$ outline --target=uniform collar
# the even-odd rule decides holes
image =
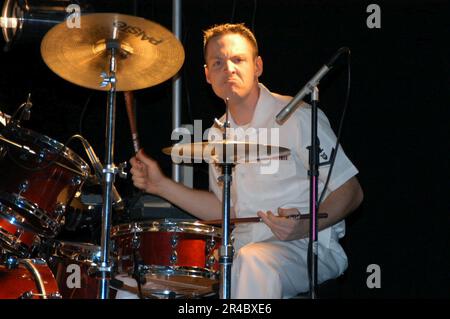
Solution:
[[[258,83],[260,91],[257,103],[254,112],[253,117],[249,124],[249,127],[259,128],[262,127],[268,127],[270,120],[274,118],[274,103],[276,100],[272,94],[262,83]],[[230,120],[231,127],[238,127],[231,115]],[[225,120],[225,116],[223,116],[222,120]]]

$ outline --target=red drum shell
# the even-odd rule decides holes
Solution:
[[[218,260],[218,249],[220,246],[220,234],[218,228],[196,222],[181,221],[167,220],[148,221],[114,226],[112,229],[111,237],[114,243],[115,260],[118,272],[130,272],[133,268],[133,237],[137,236],[139,244],[138,252],[144,264],[148,266],[155,266],[160,269],[166,267],[184,271],[188,274],[210,277],[214,277],[219,269]]]
[[[7,127],[1,132],[3,136],[12,142],[0,141],[3,151],[0,160],[0,201],[5,205],[12,208],[18,213],[22,214],[27,223],[39,231],[41,235],[54,237],[58,232],[64,217],[64,209],[68,205],[89,175],[89,168],[85,161],[64,145],[50,138],[30,130],[15,126]]]
[[[96,299],[99,287],[99,282],[96,276],[96,267],[100,261],[101,247],[89,243],[67,242],[60,241],[55,243],[54,250],[50,259],[49,264],[56,278],[63,299]],[[74,272],[74,266],[79,269],[80,278],[79,287],[74,287],[73,282],[70,277]],[[110,289],[110,298],[114,299],[116,290]]]
[[[0,265],[0,299],[38,299],[59,298],[59,295],[57,283],[50,269],[44,261],[39,259],[20,259],[18,268],[12,269],[8,269],[5,265]],[[36,269],[37,277],[30,269],[30,267]],[[39,291],[39,287],[43,287],[45,291]],[[32,293],[29,296],[28,293]]]

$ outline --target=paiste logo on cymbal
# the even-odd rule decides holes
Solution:
[[[147,35],[144,30],[136,26],[129,25],[125,22],[121,21],[114,22],[114,26],[117,26],[121,32],[125,32],[141,38],[141,41],[147,41],[151,43],[151,44],[158,45],[162,43],[164,39],[160,39]]]

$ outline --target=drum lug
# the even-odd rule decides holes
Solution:
[[[170,262],[171,264],[175,264],[177,261],[177,254],[176,250],[174,250],[171,255],[170,258]]]
[[[28,190],[29,186],[29,182],[30,181],[26,180],[21,183],[20,182],[18,189],[19,187],[19,193],[18,191],[19,196],[24,192],[26,192]]]
[[[216,245],[216,241],[215,241],[214,237],[211,237],[211,239],[209,239],[208,238],[206,247],[207,249],[207,254],[209,254]]]
[[[34,294],[33,293],[32,291],[26,291],[28,292],[24,292],[18,299],[32,299]]]
[[[206,264],[207,268],[212,268],[216,261],[216,259],[214,255],[210,255],[208,258],[207,262]]]
[[[170,258],[170,262],[172,265],[176,263],[177,261],[177,253],[176,248],[178,244],[179,240],[179,238],[175,232],[171,237],[170,243],[173,250],[171,255]]]
[[[132,248],[135,249],[139,249],[140,245],[140,239],[139,235],[135,232],[133,233],[132,242]]]
[[[17,268],[19,264],[18,257],[14,256],[8,256],[5,261],[4,263],[6,267],[10,270],[15,269]]]
[[[171,246],[174,250],[177,246],[179,241],[179,237],[175,234],[173,236],[172,234],[171,241]]]
[[[61,216],[65,214],[66,210],[66,206],[62,203],[58,203],[56,206],[55,210],[54,212],[59,216]]]
[[[37,161],[38,163],[42,163],[47,155],[46,153],[47,153],[45,149],[43,150],[42,150],[38,153],[38,157]]]
[[[72,185],[77,186],[81,184],[82,180],[80,176],[74,176],[71,181]]]

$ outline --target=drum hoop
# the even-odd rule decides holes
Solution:
[[[18,262],[23,265],[25,269],[29,271],[34,280],[38,293],[30,293],[25,292],[21,299],[28,299],[34,296],[38,296],[42,299],[61,299],[61,297],[58,290],[54,293],[48,294],[45,286],[48,282],[43,279],[39,270],[36,266],[47,266],[47,262],[43,259],[39,258],[35,258],[31,259],[22,259]],[[50,274],[55,282],[56,284],[56,280],[51,272],[49,268],[48,269]]]
[[[212,269],[200,267],[192,266],[170,266],[148,265],[144,265],[143,268],[144,272],[149,274],[162,275],[172,276],[183,275],[193,277],[215,279],[219,272]]]
[[[30,254],[29,250],[21,244],[20,240],[13,235],[10,234],[5,231],[0,227],[0,252],[3,250],[14,254],[19,256],[20,258],[24,258],[29,256]],[[1,244],[3,243],[2,242],[6,244],[6,246]]]
[[[90,243],[70,242],[58,242],[56,250],[57,257],[65,257],[75,261],[91,264],[96,264],[100,261],[101,247]]]
[[[195,222],[181,221],[173,221],[166,219],[163,220],[147,221],[124,224],[117,225],[112,227],[111,233],[111,237],[113,237],[125,235],[129,235],[134,233],[155,232],[170,232],[183,233],[196,234],[217,237],[221,237],[220,229],[216,227],[209,225],[202,224],[196,221]]]
[[[16,223],[16,225],[19,225],[29,229],[31,231],[36,232],[42,235],[49,236],[54,236],[58,232],[59,224],[54,220],[47,216],[47,215],[37,204],[33,203],[19,195],[14,193],[13,194],[7,193],[0,193],[0,201],[4,206],[8,207],[9,206],[2,202],[5,201],[12,205],[16,206],[27,213],[37,218],[41,222],[42,229],[38,229],[27,222],[25,223]],[[13,210],[12,211],[19,214]],[[26,221],[26,218],[23,219]]]
[[[36,132],[29,129],[24,128],[17,126],[19,127],[13,127],[9,130],[13,133],[17,131],[24,133],[29,136],[34,140],[38,140],[44,144],[49,148],[53,149],[58,155],[64,157],[75,165],[80,171],[81,175],[87,177],[89,174],[89,166],[82,158],[69,148],[63,144],[45,135]],[[7,126],[4,131],[8,129]]]

